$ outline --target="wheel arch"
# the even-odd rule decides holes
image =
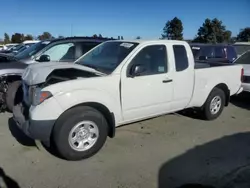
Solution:
[[[115,118],[114,113],[109,110],[109,108],[102,104],[98,102],[84,102],[73,106],[69,108],[64,112],[60,115],[58,119],[66,112],[69,110],[70,110],[76,107],[83,106],[88,106],[94,108],[99,111],[103,114],[107,121],[109,130],[108,131],[108,135],[111,139],[112,138],[115,136]]]
[[[219,83],[221,84],[217,84],[213,89],[215,88],[219,88],[220,89],[225,93],[226,101],[225,102],[225,106],[228,106],[230,101],[230,91],[228,87],[225,83]]]
[[[221,89],[225,94],[226,99],[225,104],[225,106],[228,106],[230,101],[230,91],[228,87],[225,83],[220,83],[216,85],[211,89],[211,90],[207,96],[205,102],[203,103],[203,107],[204,106],[209,96],[214,89],[217,88]]]

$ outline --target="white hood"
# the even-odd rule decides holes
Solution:
[[[47,77],[53,70],[62,69],[75,69],[93,73],[99,75],[105,75],[105,74],[88,67],[86,67],[82,65],[72,63],[64,62],[65,63],[59,62],[49,62],[47,63],[35,63],[28,66],[25,70],[22,75],[22,80],[23,80],[29,85],[34,85],[39,84],[45,82],[45,81]]]

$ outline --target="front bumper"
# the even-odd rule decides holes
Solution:
[[[20,104],[13,107],[13,118],[19,128],[28,136],[33,139],[38,140],[45,142],[49,142],[50,140],[51,133],[55,122],[55,120],[34,120],[29,117],[29,108],[23,104]]]

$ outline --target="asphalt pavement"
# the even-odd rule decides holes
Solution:
[[[176,188],[180,186],[195,188],[194,184],[200,184],[216,188],[221,187],[236,188],[236,184],[242,187],[250,187],[250,171],[248,167],[250,163],[250,96],[244,95],[233,99],[229,107],[225,108],[222,115],[216,120],[212,121],[204,121],[199,119],[195,114],[183,113],[179,113],[167,115],[117,128],[116,137],[112,139],[108,139],[105,145],[98,154],[86,160],[73,162],[63,160],[53,155],[53,152],[45,150],[41,145],[22,134],[11,119],[11,114],[6,113],[0,115],[0,187],[17,188],[73,188],[77,187],[90,188]]]

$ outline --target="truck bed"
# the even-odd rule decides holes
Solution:
[[[201,69],[213,67],[222,66],[231,66],[236,65],[232,63],[228,63],[217,61],[204,61],[198,60],[196,61],[195,62],[195,69]]]

